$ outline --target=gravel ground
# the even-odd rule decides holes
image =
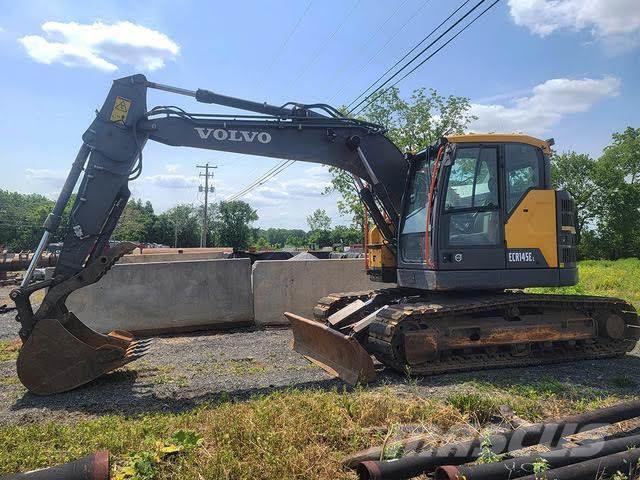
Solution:
[[[47,397],[38,397],[27,392],[17,379],[15,372],[15,359],[0,361],[0,424],[24,423],[46,419],[66,420],[83,416],[110,413],[131,414],[156,411],[179,411],[226,396],[245,398],[254,394],[289,388],[333,388],[343,385],[290,349],[291,331],[284,329],[272,329],[199,334],[155,338],[146,357],[71,392]],[[608,393],[634,395],[640,387],[640,352],[637,347],[634,353],[623,358],[569,363],[561,365],[507,369],[446,375],[410,380],[388,371],[382,372],[376,385],[395,385],[400,395],[404,390],[426,396],[445,396],[465,382],[473,380],[490,382],[500,386],[523,384],[549,378]],[[15,312],[0,314],[0,341],[17,339],[17,324],[14,320]]]

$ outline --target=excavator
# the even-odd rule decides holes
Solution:
[[[551,142],[520,134],[448,135],[418,153],[402,153],[386,135],[384,126],[349,117],[329,105],[290,103],[278,106],[221,95],[208,90],[189,90],[148,81],[142,74],[115,79],[105,101],[82,138],[82,144],[55,205],[44,223],[44,233],[20,286],[9,294],[16,304],[22,344],[16,364],[20,381],[34,394],[45,395],[71,390],[144,355],[149,344],[122,330],[103,335],[87,327],[64,305],[69,293],[98,281],[134,244],[125,242],[105,248],[130,195],[128,183],[141,175],[144,145],[149,142],[317,163],[340,168],[351,175],[367,213],[365,267],[371,279],[386,284],[372,291],[336,293],[319,300],[312,319],[285,312],[291,324],[294,349],[348,383],[373,381],[380,364],[410,376],[619,356],[633,349],[640,335],[638,316],[632,304],[618,298],[524,293],[523,288],[569,286],[578,283],[575,203],[567,192],[551,188]],[[172,105],[146,107],[149,88],[194,98],[199,102],[241,110],[243,114],[194,114]],[[31,282],[36,263],[64,217],[68,220],[62,249],[52,279]],[[46,295],[35,312],[29,296],[46,287]],[[64,211],[79,180],[76,198],[67,215]]]

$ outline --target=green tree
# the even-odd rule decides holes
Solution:
[[[10,251],[31,250],[35,249],[43,233],[42,225],[46,217],[53,207],[54,202],[41,195],[35,194],[23,194],[15,192],[0,190],[0,252],[4,247]]]
[[[127,204],[112,235],[113,240],[124,240],[136,242],[147,242],[151,241],[151,232],[156,219],[151,203],[148,201],[144,204],[139,200],[130,200]]]
[[[471,105],[468,98],[459,96],[440,96],[435,89],[415,89],[409,100],[402,99],[398,89],[394,87],[378,95],[373,102],[363,112],[363,118],[368,121],[382,125],[388,129],[387,136],[402,150],[419,151],[446,135],[463,133],[467,127],[476,117],[469,113]],[[364,211],[355,186],[350,174],[335,167],[329,167],[332,176],[331,185],[326,188],[324,194],[338,192],[341,197],[336,204],[341,215],[352,216],[352,225],[362,230]]]
[[[613,143],[605,148],[603,154],[597,162],[597,167],[594,172],[594,180],[598,187],[596,198],[599,207],[596,218],[596,227],[600,254],[607,258],[614,259],[624,257],[640,256],[640,128],[629,127],[622,133],[616,133],[612,135]]]
[[[179,204],[174,207],[159,215],[154,223],[149,240],[155,243],[159,243],[176,247],[196,247],[200,245],[200,223],[196,208],[189,204]]]
[[[597,163],[590,156],[570,151],[552,157],[551,167],[552,183],[553,188],[566,190],[574,199],[578,213],[576,232],[579,242],[582,237],[582,231],[589,221],[595,218],[599,209],[597,194],[599,188],[594,179]]]
[[[225,246],[229,246],[235,249],[246,249],[249,245],[251,238],[251,231],[250,224],[258,219],[257,211],[244,201],[238,200],[222,202],[217,206],[216,221],[220,243]]]
[[[307,216],[307,223],[311,231],[322,230],[329,230],[331,223],[331,219],[328,215],[324,209],[316,209],[311,215]]]
[[[316,209],[311,215],[307,216],[307,221],[310,231],[307,237],[310,243],[320,248],[332,245],[332,240],[330,228],[331,224],[331,219],[324,209]]]

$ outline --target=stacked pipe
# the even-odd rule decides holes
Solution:
[[[436,479],[508,479],[522,477],[531,473],[527,468],[538,459],[549,454],[546,476],[548,480],[554,479],[595,478],[587,476],[570,476],[578,473],[605,468],[610,474],[627,466],[636,464],[640,450],[631,447],[640,446],[640,435],[620,439],[598,442],[573,449],[564,449],[533,457],[524,457],[494,464],[465,467],[459,466],[479,459],[482,452],[481,444],[486,440],[480,437],[427,450],[417,454],[390,461],[362,461],[355,467],[361,480],[391,480],[411,478],[424,473],[436,473]],[[640,401],[632,401],[582,414],[570,416],[548,422],[519,427],[509,432],[490,436],[487,443],[494,454],[501,454],[538,444],[547,444],[555,448],[562,437],[598,428],[640,416]]]

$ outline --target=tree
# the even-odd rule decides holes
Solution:
[[[324,209],[316,209],[311,215],[307,216],[307,223],[311,231],[322,230],[329,230],[331,223],[331,219],[328,215]]]
[[[189,204],[179,204],[174,207],[159,215],[154,223],[149,240],[155,243],[159,243],[169,245],[176,247],[197,247],[200,243],[200,224],[196,208]]]
[[[566,190],[573,197],[578,213],[576,232],[578,241],[580,241],[583,229],[588,222],[596,217],[598,210],[597,192],[599,187],[594,180],[594,173],[597,167],[597,162],[587,155],[571,151],[552,156],[551,168],[552,184],[553,188]]]
[[[257,212],[245,202],[240,200],[221,202],[217,207],[216,221],[220,243],[225,246],[230,246],[236,249],[247,249],[251,236],[251,231],[250,224],[258,219]]]
[[[477,118],[469,113],[471,105],[468,98],[457,96],[442,97],[433,89],[426,90],[422,88],[414,90],[408,102],[401,98],[398,89],[393,87],[374,97],[374,102],[364,110],[363,117],[368,121],[382,125],[388,129],[387,136],[402,150],[419,151],[446,135],[463,133],[470,122]],[[341,215],[351,215],[353,226],[362,230],[364,215],[363,208],[350,174],[335,167],[329,167],[332,177],[331,184],[323,193],[338,192],[342,198],[336,204]]]
[[[615,259],[623,257],[640,256],[640,128],[636,129],[629,127],[622,133],[616,133],[612,135],[613,143],[605,148],[603,154],[598,161],[594,174],[594,180],[598,186],[598,191],[595,199],[599,207],[596,221],[600,253],[607,258]]]
[[[345,246],[362,243],[363,239],[363,235],[362,231],[355,228],[341,225],[336,225],[331,232],[332,244],[341,244]]]
[[[150,241],[152,228],[156,218],[151,204],[148,200],[144,205],[140,199],[129,201],[124,210],[112,235],[113,240],[123,240],[137,242],[141,243]]]

